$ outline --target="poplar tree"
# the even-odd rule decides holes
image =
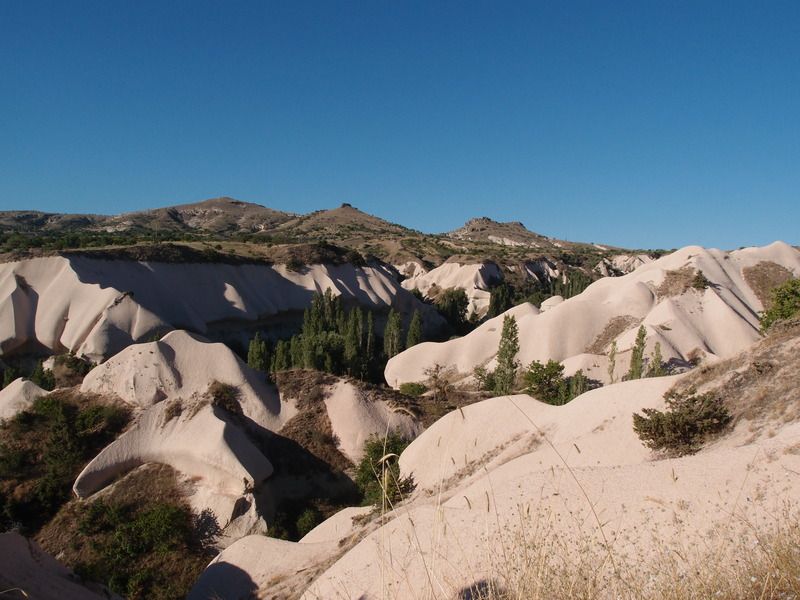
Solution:
[[[422,341],[422,323],[419,311],[415,310],[413,313],[409,326],[406,342],[406,349],[414,346]]]
[[[663,364],[663,359],[661,349],[660,342],[656,342],[647,373],[647,377],[660,377],[666,374]]]
[[[494,372],[495,392],[499,395],[504,395],[511,392],[516,381],[517,370],[519,366],[516,356],[519,351],[518,328],[515,317],[507,314],[504,318],[497,358],[497,367]]]
[[[402,351],[402,320],[399,312],[391,309],[389,314],[384,332],[384,352],[388,360]]]
[[[633,349],[632,348],[631,360],[627,378],[629,380],[641,379],[643,375],[645,343],[646,339],[646,330],[644,326],[640,326]]]
[[[255,336],[250,340],[248,349],[247,364],[252,368],[264,372],[268,371],[269,365],[269,355],[266,341],[262,339],[259,332],[256,332]]]

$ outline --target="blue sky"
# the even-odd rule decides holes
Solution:
[[[722,247],[800,240],[800,2],[605,1],[569,2],[408,2],[404,1],[324,2],[44,2],[0,1],[0,209],[117,213],[227,195],[284,210],[303,212],[348,203],[390,220],[430,232],[451,230],[475,215],[522,222],[537,232],[562,238],[638,247],[675,247],[691,243]]]

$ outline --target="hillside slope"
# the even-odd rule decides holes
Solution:
[[[641,266],[626,276],[598,280],[577,296],[551,306],[545,311],[518,315],[520,350],[518,358],[524,366],[535,360],[569,361],[572,369],[582,368],[594,378],[606,381],[606,355],[612,342],[616,341],[620,354],[617,360],[618,376],[627,369],[627,351],[633,346],[639,325],[646,327],[648,355],[659,342],[664,359],[684,364],[705,356],[712,360],[729,357],[760,339],[758,314],[764,307],[766,289],[783,279],[800,274],[800,252],[787,244],[777,242],[761,248],[748,248],[731,252],[691,246]],[[386,382],[395,387],[404,382],[425,380],[425,370],[435,364],[452,367],[463,375],[469,375],[476,366],[483,365],[493,368],[503,316],[489,321],[465,337],[446,342],[420,344],[390,359],[385,371]]]
[[[528,598],[615,597],[709,597],[741,597],[769,590],[793,590],[785,578],[798,561],[775,564],[780,549],[771,542],[789,544],[797,523],[800,493],[800,398],[779,394],[794,391],[785,378],[800,371],[798,324],[705,371],[705,386],[717,392],[734,417],[735,427],[693,455],[664,459],[645,448],[633,431],[631,415],[645,408],[663,408],[665,391],[690,385],[701,373],[619,383],[586,393],[565,406],[547,406],[527,396],[497,397],[450,413],[431,426],[400,455],[402,474],[413,476],[418,488],[400,506],[370,524],[354,525],[324,561],[319,556],[326,546],[300,543],[293,549],[241,540],[250,551],[246,556],[234,545],[217,559],[243,575],[218,593],[240,594],[242,581],[262,593],[293,580],[288,598],[415,597],[466,597],[479,592]],[[755,368],[767,355],[784,363],[779,372]],[[730,385],[731,371],[743,372],[748,364],[748,386]],[[211,598],[197,587],[191,598]],[[302,590],[298,572],[308,573]],[[768,390],[759,400],[750,391]]]

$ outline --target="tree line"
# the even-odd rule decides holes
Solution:
[[[304,312],[301,331],[288,339],[281,339],[274,343],[257,333],[249,342],[247,361],[249,366],[259,371],[272,373],[297,368],[313,369],[339,375],[346,375],[369,381],[380,382],[387,360],[407,348],[424,341],[421,314],[415,310],[411,317],[408,327],[404,330],[402,314],[393,309],[389,311],[382,337],[376,330],[375,311],[365,310],[360,307],[344,308],[341,296],[336,295],[329,289],[322,293],[315,293],[309,306]]]

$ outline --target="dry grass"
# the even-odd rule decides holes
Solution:
[[[606,352],[606,347],[615,339],[625,331],[638,324],[640,320],[630,315],[624,315],[612,318],[606,325],[602,332],[596,338],[585,350],[586,353],[597,354],[602,354]]]
[[[784,267],[771,261],[762,261],[751,267],[744,267],[743,272],[744,279],[755,293],[764,308],[769,308],[771,297],[770,291],[794,277],[793,273]]]
[[[800,598],[800,514],[788,507],[767,526],[756,527],[746,520],[731,520],[726,531],[718,531],[716,539],[704,545],[675,545],[662,543],[646,558],[617,556],[613,564],[608,559],[608,550],[592,536],[580,536],[567,540],[553,532],[553,514],[521,516],[520,526],[515,533],[500,541],[502,547],[491,556],[502,557],[492,564],[489,575],[460,591],[456,597],[485,600],[561,600],[586,599],[676,600],[717,598],[728,600],[748,598],[770,600]]]
[[[712,391],[723,400],[736,421],[743,419],[754,422],[757,430],[766,424],[778,421],[787,422],[800,419],[800,319],[784,324],[755,346],[732,358],[694,370],[676,384],[674,391],[685,392],[693,388],[701,392]]]
[[[692,284],[697,274],[696,270],[689,266],[679,269],[666,271],[663,281],[656,290],[657,297],[662,298],[678,296],[684,293],[692,287]]]

